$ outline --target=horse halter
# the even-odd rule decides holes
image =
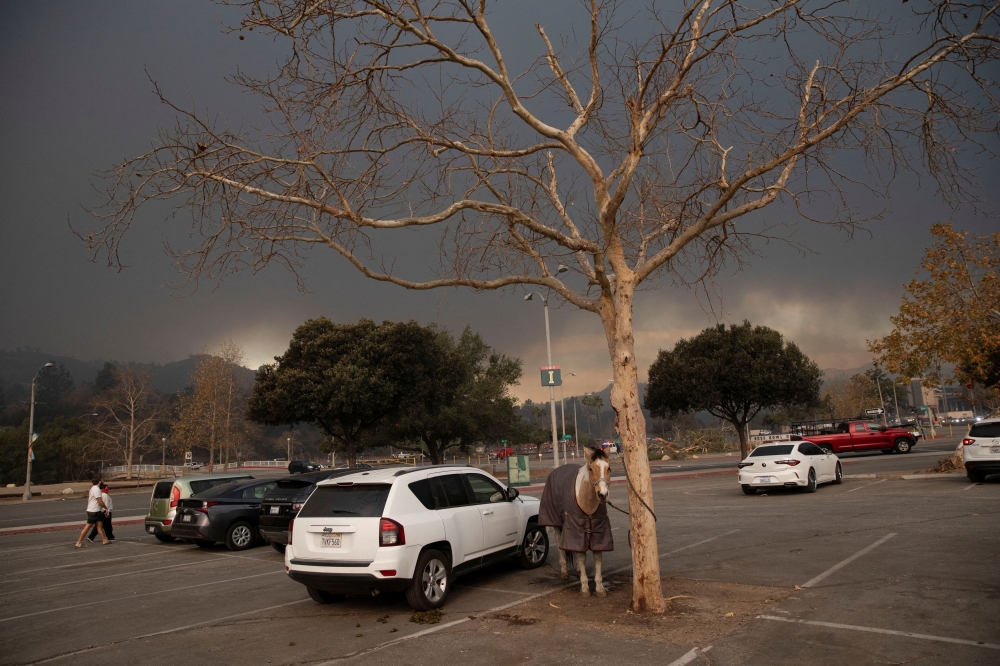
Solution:
[[[601,475],[598,479],[595,480],[591,478],[589,481],[591,486],[595,489],[602,480],[606,482],[604,483],[610,484],[610,463],[608,463],[606,469],[607,470],[602,470]],[[590,465],[594,463],[587,463],[588,470],[591,470]],[[605,478],[605,472],[606,471],[607,475]]]

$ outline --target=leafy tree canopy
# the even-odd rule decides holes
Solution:
[[[380,325],[366,318],[352,324],[336,324],[324,318],[308,320],[296,330],[285,354],[276,358],[276,363],[262,366],[257,372],[256,383],[249,402],[248,418],[270,426],[303,422],[315,423],[330,439],[334,447],[346,453],[351,465],[355,463],[357,453],[386,419],[398,413],[403,400],[427,382],[436,380],[427,376],[425,357],[436,350],[437,332],[413,322],[400,323],[384,322]]]
[[[739,434],[742,454],[747,455],[745,425],[762,410],[815,403],[819,398],[821,370],[793,343],[784,341],[780,333],[764,326],[753,326],[747,321],[737,325],[710,327],[690,339],[680,340],[671,351],[661,350],[649,370],[649,381],[644,405],[653,416],[662,417],[679,413],[704,410],[733,424]]]
[[[397,420],[386,432],[396,446],[405,450],[425,451],[433,463],[442,463],[447,449],[465,446],[476,440],[497,440],[515,433],[520,422],[510,390],[522,375],[521,362],[496,352],[467,327],[457,341],[447,331],[437,331],[432,345],[422,359],[424,380],[407,395]]]
[[[937,223],[930,228],[935,241],[926,251],[918,273],[927,273],[925,278],[912,280],[906,287],[899,313],[890,319],[895,327],[889,335],[869,343],[869,348],[885,368],[908,379],[923,377],[935,384],[941,383],[940,371],[941,365],[955,365],[958,377],[965,382],[976,382],[1000,391],[1000,233],[978,236],[955,230],[950,223]]]

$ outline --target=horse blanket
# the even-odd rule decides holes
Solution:
[[[561,550],[573,552],[600,551],[610,551],[614,549],[612,532],[606,505],[602,503],[591,517],[584,513],[576,501],[576,481],[581,465],[565,465],[555,469],[547,478],[543,492],[538,521],[539,526],[561,527],[562,531],[561,539],[558,545]]]

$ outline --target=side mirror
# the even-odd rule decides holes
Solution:
[[[512,487],[508,487],[506,493],[508,501],[513,501],[519,497],[519,492],[517,488]]]

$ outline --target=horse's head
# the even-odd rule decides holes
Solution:
[[[601,448],[594,448],[588,457],[586,466],[589,474],[590,482],[596,493],[601,503],[606,503],[609,496],[610,470],[610,463],[607,455]]]

